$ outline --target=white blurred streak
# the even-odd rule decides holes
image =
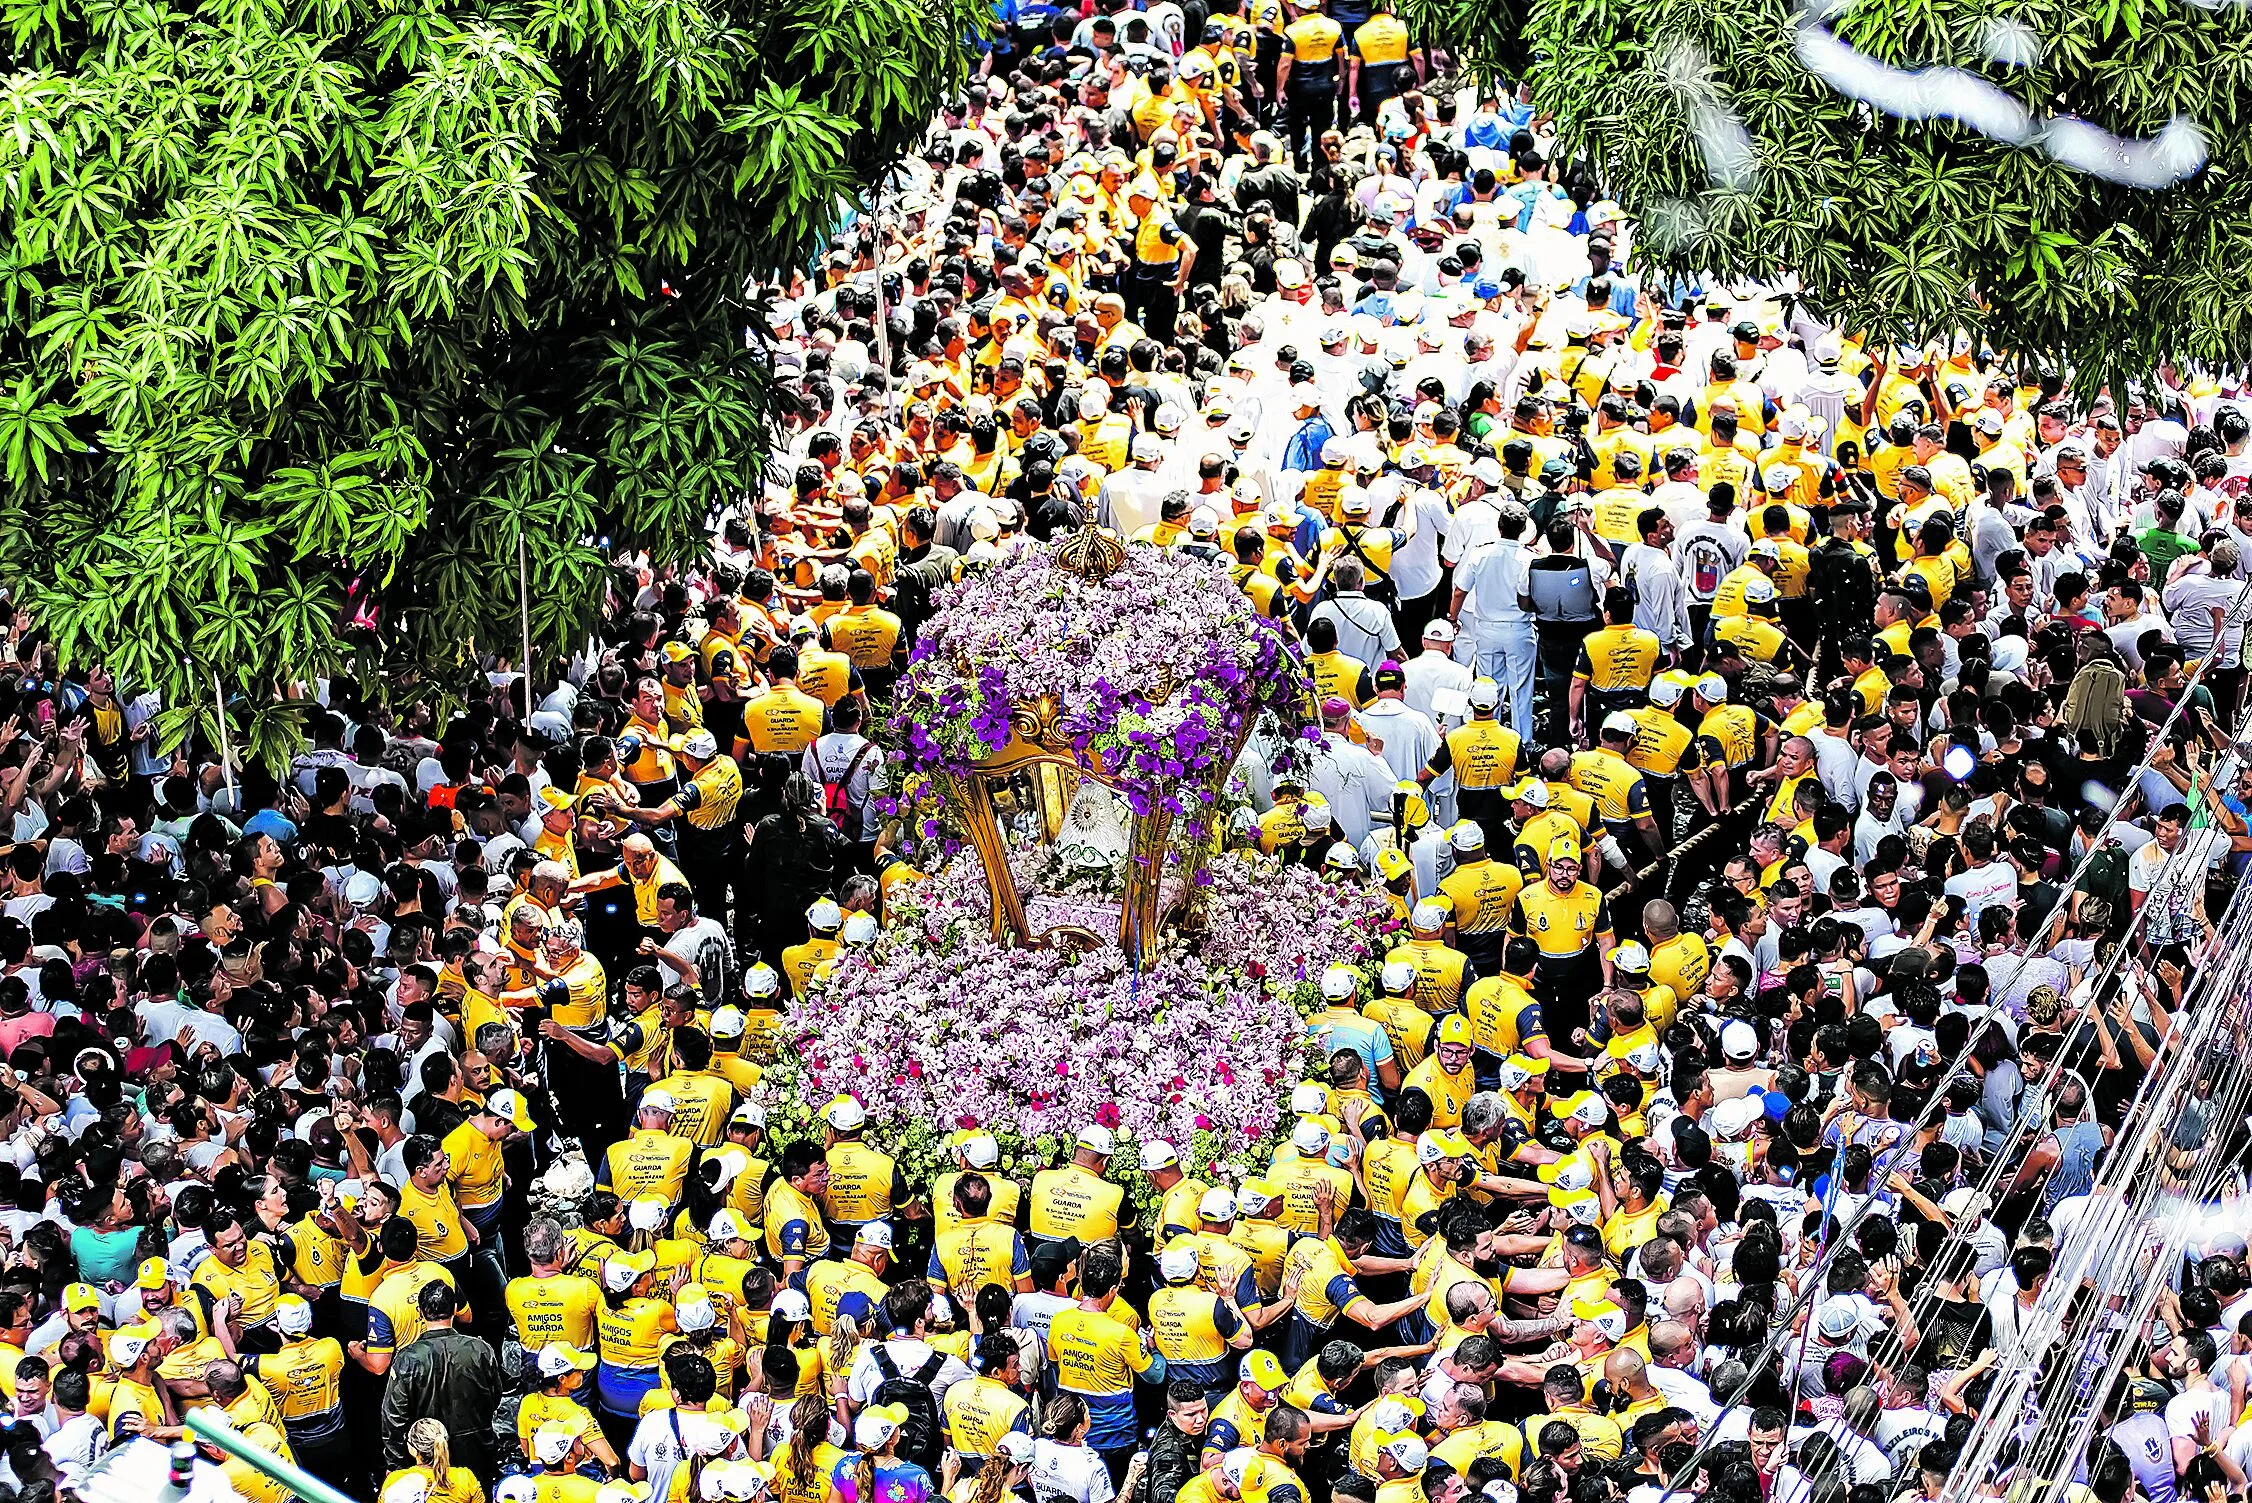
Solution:
[[[2205,166],[2208,148],[2195,120],[2176,115],[2156,138],[2123,138],[2074,117],[2036,118],[2004,90],[1985,79],[1956,68],[1899,69],[1860,53],[1818,22],[1840,8],[1835,0],[1813,0],[1801,13],[1793,47],[1802,64],[1838,92],[1869,107],[1906,120],[1952,119],[2004,145],[2037,148],[2062,164],[2105,181],[2142,190],[2159,190],[2186,181]],[[2009,66],[2032,66],[2042,56],[2040,39],[2019,22],[1997,21],[1988,24],[1982,42],[1989,58]]]
[[[2121,139],[2083,120],[2057,116],[2046,123],[2041,145],[2058,162],[2119,185],[2146,190],[2156,190],[2174,186],[2196,175],[2208,158],[2203,132],[2193,119],[2177,115],[2153,138],[2138,140]]]
[[[1717,186],[1730,191],[1746,192],[1755,187],[1761,174],[1750,132],[1717,95],[1708,56],[1693,43],[1677,42],[1660,55],[1657,65],[1660,73],[1686,107],[1690,129],[1708,175]]]
[[[2015,145],[2026,144],[2035,135],[2031,117],[2013,98],[1990,82],[1952,67],[1910,71],[1893,68],[1863,55],[1820,26],[1802,25],[1797,31],[1796,52],[1803,64],[1838,91],[1902,119],[1953,118],[1996,140]]]

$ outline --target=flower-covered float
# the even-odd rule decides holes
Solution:
[[[1275,1133],[1288,1090],[1313,1064],[1301,1026],[1330,964],[1373,970],[1390,912],[1382,893],[1223,846],[1233,768],[1256,730],[1262,747],[1302,748],[1308,704],[1302,666],[1221,569],[1154,548],[1122,545],[1090,529],[964,578],[921,632],[890,717],[894,782],[930,876],[900,889],[877,942],[845,953],[784,1019],[781,1055],[768,1074],[770,1126],[783,1138],[817,1132],[814,1114],[839,1093],[853,1094],[869,1114],[869,1139],[896,1156],[912,1181],[935,1171],[949,1135],[975,1129],[1002,1141],[1005,1171],[1043,1167],[1089,1122],[1111,1127],[1124,1142],[1167,1139],[1195,1170],[1242,1165]],[[1124,1147],[1113,1162],[1122,1176],[1135,1155]]]

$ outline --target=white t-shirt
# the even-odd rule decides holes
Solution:
[[[1068,1445],[1046,1437],[1035,1441],[1030,1477],[1038,1503],[1108,1503],[1115,1496],[1108,1470],[1100,1454],[1085,1445]]]
[[[1963,897],[1965,902],[1964,924],[1967,932],[1976,933],[1980,915],[1986,907],[2006,904],[2015,896],[2017,884],[2015,869],[2009,862],[1991,859],[1984,866],[1960,871],[1947,879],[1944,885],[1945,894]]]

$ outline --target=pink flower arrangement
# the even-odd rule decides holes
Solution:
[[[795,1054],[768,1082],[789,1081],[800,1113],[849,1090],[869,1113],[878,1142],[901,1142],[915,1125],[992,1132],[1006,1142],[1062,1144],[1093,1122],[1132,1141],[1165,1138],[1196,1164],[1244,1163],[1283,1123],[1288,1088],[1316,1067],[1301,1025],[1320,974],[1331,963],[1372,966],[1389,909],[1380,890],[1336,884],[1252,853],[1227,853],[1213,861],[1206,936],[1200,943],[1174,937],[1137,971],[1113,945],[1079,954],[1009,947],[989,937],[984,876],[971,852],[911,890],[918,908],[868,950],[840,959],[827,984],[793,1005],[783,1031]]]

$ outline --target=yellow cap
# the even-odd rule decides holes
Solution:
[[[140,1264],[136,1281],[137,1287],[143,1290],[155,1290],[173,1281],[173,1276],[166,1259],[159,1257],[150,1257]]]
[[[100,1293],[92,1286],[85,1283],[71,1283],[63,1292],[63,1307],[67,1313],[99,1309],[101,1304]]]
[[[1442,1021],[1438,1035],[1438,1043],[1442,1045],[1454,1044],[1466,1046],[1472,1044],[1472,1032],[1468,1019],[1459,1014],[1451,1014]]]
[[[1582,858],[1582,850],[1578,840],[1570,836],[1562,836],[1552,841],[1547,858],[1550,862],[1564,860],[1579,862]]]
[[[1387,881],[1393,881],[1409,874],[1412,869],[1412,863],[1406,854],[1395,848],[1388,848],[1379,853],[1376,863],[1379,874]]]
[[[1280,1360],[1273,1352],[1261,1349],[1247,1352],[1240,1362],[1241,1379],[1252,1383],[1266,1393],[1276,1393],[1288,1384],[1288,1376]]]

